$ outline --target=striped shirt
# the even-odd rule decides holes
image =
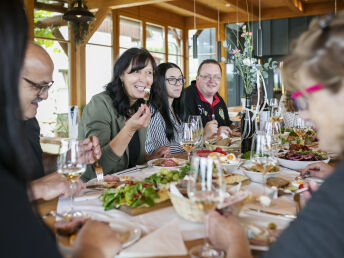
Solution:
[[[176,121],[171,111],[169,111],[170,118],[174,126],[174,140],[170,142],[167,137],[165,132],[166,124],[161,113],[157,110],[150,106],[150,110],[152,114],[152,116],[148,127],[146,140],[145,144],[145,148],[146,152],[150,154],[152,153],[161,146],[166,146],[170,147],[170,153],[173,154],[181,152],[186,152],[180,145],[177,140],[178,138],[178,132],[181,132],[182,128],[181,124]]]

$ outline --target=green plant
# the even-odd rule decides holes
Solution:
[[[68,114],[66,113],[58,113],[60,114],[54,113],[57,117],[56,118],[56,126],[54,130],[55,134],[59,137],[66,138],[68,138],[69,133],[68,122]]]
[[[244,40],[244,43],[242,44],[239,39],[237,39],[238,45],[229,39],[227,42],[227,47],[229,51],[229,58],[233,63],[236,69],[235,73],[240,75],[244,82],[244,89],[246,95],[251,95],[256,87],[257,81],[257,71],[259,71],[264,78],[268,78],[268,70],[276,68],[276,61],[272,61],[270,57],[265,64],[259,64],[257,60],[253,55],[253,48],[252,33],[246,25],[241,26],[242,32],[240,37]],[[232,49],[232,45],[236,45],[236,49]],[[232,33],[235,35],[237,33]]]

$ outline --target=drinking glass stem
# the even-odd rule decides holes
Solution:
[[[210,245],[209,240],[209,236],[208,232],[209,228],[209,222],[208,224],[209,215],[207,211],[205,214],[204,212],[204,220],[205,230],[204,245],[204,249],[209,247]]]
[[[74,192],[73,188],[74,182],[71,182],[70,185],[71,199],[71,211],[73,211],[74,197]]]
[[[187,152],[188,158],[188,162],[190,162],[190,152]]]

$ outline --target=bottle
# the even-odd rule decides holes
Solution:
[[[242,137],[241,148],[241,153],[245,153],[251,150],[252,140],[256,130],[254,121],[252,121],[253,113],[251,112],[247,112],[246,110],[251,108],[251,100],[250,96],[246,96],[245,110],[241,111],[243,112],[241,120],[241,133]]]

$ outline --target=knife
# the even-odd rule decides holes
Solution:
[[[253,208],[249,208],[250,211],[254,211],[259,213],[263,213],[271,215],[284,217],[292,219],[295,219],[296,217],[295,215],[291,214],[285,214],[274,212],[267,211]]]

